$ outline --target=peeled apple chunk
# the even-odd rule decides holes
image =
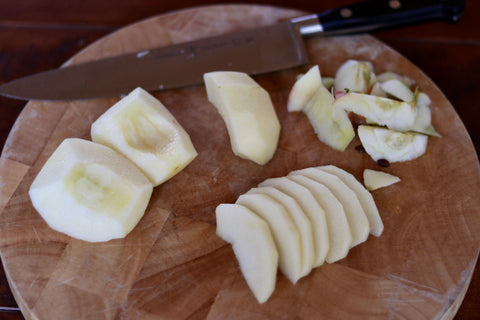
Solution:
[[[265,90],[249,76],[246,73],[225,71],[218,71],[204,74],[204,80],[209,101],[215,106],[225,122],[230,138],[231,146],[234,154],[242,158],[251,160],[261,165],[263,165],[270,161],[276,151],[281,127],[272,102],[267,91]]]
[[[337,198],[344,208],[345,212],[352,236],[352,241],[351,248],[365,241],[368,237],[370,230],[370,226],[366,215],[355,193],[344,183],[336,176],[316,168],[307,168],[305,169],[297,170],[290,173],[288,176],[302,175],[318,182],[322,184],[330,190],[333,195]]]
[[[93,123],[91,129],[92,141],[108,146],[126,157],[139,167],[155,186],[164,182],[179,172],[195,158],[197,154],[188,134],[161,102],[141,88],[137,88],[110,108]]]
[[[381,87],[383,91],[392,96],[402,101],[407,102],[412,102],[415,98],[414,94],[406,84],[401,81],[397,79],[392,79],[381,83]]]
[[[312,98],[319,88],[323,86],[319,68],[318,65],[315,65],[306,73],[297,80],[294,84],[290,92],[288,100],[287,109],[290,112],[297,111],[301,111],[307,104],[311,98]]]
[[[34,207],[51,228],[75,238],[91,242],[99,242],[125,237],[134,227],[142,217],[148,204],[153,188],[151,182],[143,175],[141,171],[128,160],[109,148],[86,140],[73,138],[64,140],[47,161],[40,171],[30,187],[29,194]]]
[[[363,93],[368,92],[371,86],[375,81],[375,75],[373,71],[373,67],[371,63],[367,61],[348,60],[340,66],[337,71],[335,76],[334,85],[336,91],[342,91],[344,90],[352,92],[359,92]]]
[[[387,160],[390,162],[398,162],[411,160],[417,158],[425,153],[427,145],[428,137],[422,134],[410,132],[400,132],[379,127],[363,125],[358,127],[358,134],[361,142],[365,150],[373,160],[377,161],[381,159]]]
[[[363,175],[364,183],[367,189],[371,191],[391,185],[400,181],[400,178],[396,176],[380,171],[373,170],[369,169],[364,169]]]
[[[216,209],[217,235],[232,245],[233,250],[240,266],[241,271],[250,289],[260,304],[263,303],[270,297],[273,292],[275,287],[278,263],[278,253],[269,227],[267,223],[246,207],[235,204],[220,204]]]
[[[333,105],[334,100],[333,95],[323,86],[318,88],[316,93],[305,107],[303,110],[307,116],[319,140],[336,150],[340,151],[344,151],[355,136],[352,124],[347,114],[343,109],[337,108]]]
[[[301,242],[299,231],[291,217],[283,206],[267,195],[263,194],[243,194],[237,199],[236,204],[243,205],[265,220],[270,227],[279,255],[279,270],[294,284],[303,276],[302,271],[302,265]]]
[[[342,169],[338,167],[331,165],[324,166],[318,167],[318,169],[334,175],[341,179],[357,196],[370,224],[370,233],[377,237],[381,235],[383,231],[384,226],[378,210],[373,198],[371,194],[353,175]]]

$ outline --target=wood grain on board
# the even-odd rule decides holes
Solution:
[[[1,190],[3,210],[0,214],[0,253],[12,291],[26,319],[127,319],[182,318],[277,318],[281,315],[303,318],[400,318],[451,319],[473,272],[480,242],[480,210],[478,160],[472,143],[457,113],[443,94],[422,71],[394,50],[369,35],[311,40],[306,41],[312,64],[319,64],[322,74],[332,75],[341,63],[350,58],[373,61],[377,73],[388,70],[410,75],[432,99],[433,124],[442,135],[442,139],[430,138],[426,155],[414,161],[395,164],[384,170],[399,176],[403,182],[373,193],[385,224],[384,234],[353,249],[345,260],[318,268],[294,286],[279,274],[276,291],[267,303],[258,305],[244,282],[230,246],[216,237],[214,210],[219,203],[232,202],[242,193],[269,177],[282,176],[295,169],[333,163],[360,178],[364,168],[380,169],[368,156],[355,151],[357,137],[344,153],[336,152],[319,142],[304,114],[286,112],[286,99],[297,74],[306,70],[307,66],[256,77],[257,81],[270,93],[282,125],[279,147],[273,159],[263,167],[233,155],[223,121],[208,100],[203,85],[156,93],[190,135],[199,155],[185,170],[155,189],[146,214],[137,227],[124,239],[95,244],[72,239],[50,229],[31,206],[27,191],[37,172],[63,139],[71,137],[89,138],[90,124],[117,99],[100,99],[62,103],[29,102],[20,115],[4,147],[0,171],[9,185]],[[169,13],[138,22],[102,38],[75,56],[69,64],[258,25],[263,25],[302,14],[298,11],[251,5],[219,5]]]

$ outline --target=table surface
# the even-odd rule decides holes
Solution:
[[[52,0],[24,0],[20,1],[0,0],[0,84],[24,76],[59,66],[77,52],[99,38],[130,23],[155,15],[194,6],[238,1],[179,0],[175,1],[139,0],[134,2],[127,0],[116,0],[113,7],[111,1],[101,0],[66,1]],[[467,0],[466,10],[460,21],[453,25],[437,22],[375,33],[375,36],[408,58],[429,76],[440,88],[455,108],[469,133],[478,155],[480,150],[480,126],[477,122],[480,117],[480,109],[477,104],[480,99],[480,64],[477,59],[480,55],[480,1]],[[470,287],[455,319],[480,319],[480,267],[478,263]],[[320,12],[330,8],[355,2],[351,0],[325,0],[321,1],[301,0],[295,2],[284,0],[267,0],[245,1],[241,2],[283,6],[313,12]],[[4,145],[10,129],[26,102],[0,97],[0,146]],[[9,288],[2,268],[0,272],[0,319],[23,319]]]

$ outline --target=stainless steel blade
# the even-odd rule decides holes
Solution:
[[[9,97],[38,100],[68,100],[115,96],[126,94],[138,86],[150,91],[176,88],[203,83],[203,73],[212,71],[227,70],[241,71],[250,74],[260,74],[309,63],[300,33],[290,21],[271,26],[236,32],[156,49],[128,54],[101,60],[48,71],[25,77],[0,86],[0,93]]]

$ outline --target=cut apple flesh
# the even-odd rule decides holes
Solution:
[[[203,74],[209,101],[215,106],[225,122],[230,137],[231,145],[234,154],[240,157],[251,160],[261,165],[266,164],[273,156],[276,150],[280,133],[280,123],[269,95],[263,88],[245,73],[235,72],[222,72],[221,71]]]
[[[276,280],[278,261],[278,253],[269,227],[266,222],[246,207],[234,204],[220,204],[216,209],[217,235],[231,244],[243,275],[249,287],[255,296],[259,303],[265,302],[271,295],[274,291]]]
[[[339,108],[335,108],[333,104],[334,100],[333,95],[323,86],[318,88],[316,93],[304,109],[304,111],[320,141],[321,141],[338,151],[344,151],[354,137],[355,135],[352,124],[351,123],[346,112]]]
[[[376,161],[383,159],[387,160],[390,162],[400,162],[414,159],[424,154],[426,150],[428,139],[426,135],[409,132],[406,133],[373,126],[362,125],[358,127],[358,135],[365,150],[370,157]]]
[[[351,248],[365,241],[368,237],[370,230],[369,222],[363,209],[355,193],[336,176],[320,170],[316,168],[308,168],[291,172],[288,176],[302,175],[312,179],[326,186],[340,202],[343,205],[352,236],[352,241]]]
[[[108,241],[112,239],[125,237],[134,227],[143,215],[149,201],[153,187],[146,177],[128,160],[109,148],[86,140],[78,139],[66,139],[59,146],[41,169],[30,188],[29,193],[33,205],[38,212],[51,228],[75,238],[92,242]]]
[[[302,266],[301,241],[299,231],[294,222],[284,207],[269,196],[264,194],[243,194],[237,199],[236,204],[242,205],[248,208],[260,217],[264,219],[269,225],[279,254],[279,269],[294,285],[302,276]]]
[[[381,87],[383,91],[392,96],[402,101],[407,102],[412,102],[415,98],[414,94],[406,84],[401,81],[397,79],[392,79],[381,83]]]
[[[266,194],[283,206],[289,214],[298,229],[300,233],[301,242],[302,268],[301,275],[302,277],[310,273],[313,266],[314,258],[314,247],[311,223],[296,200],[275,188],[270,187],[251,188],[246,194]]]
[[[317,168],[328,173],[336,175],[343,182],[356,194],[365,213],[369,222],[370,228],[370,234],[378,237],[382,234],[384,226],[376,205],[372,196],[370,192],[351,174],[344,170],[332,165],[328,165],[319,167]]]
[[[110,147],[129,159],[139,167],[155,186],[164,182],[179,172],[195,158],[197,154],[188,134],[160,101],[141,88],[137,88],[109,109],[92,124],[91,131],[92,141]]]
[[[363,175],[364,183],[367,189],[372,191],[381,188],[391,185],[400,181],[400,178],[391,174],[380,171],[373,170],[369,169],[364,169]]]
[[[309,69],[309,71],[302,76],[296,81],[291,90],[289,96],[287,106],[287,110],[290,112],[296,111],[300,111],[307,105],[309,101],[315,94],[317,92],[318,88],[322,87],[322,80],[319,69],[318,64]]]
[[[328,228],[329,242],[329,249],[326,256],[326,261],[329,263],[333,263],[346,257],[352,245],[352,236],[349,223],[346,216],[343,206],[327,187],[317,181],[302,175],[289,175],[287,179],[304,187],[311,192],[325,213]]]
[[[267,187],[273,187],[296,200],[303,210],[311,222],[314,245],[314,259],[312,267],[317,267],[323,264],[329,250],[329,230],[327,224],[326,216],[324,211],[312,194],[308,189],[290,180],[285,177],[268,179],[258,185],[262,188]]]
[[[373,71],[373,67],[371,63],[366,61],[347,60],[346,62],[339,67],[336,73],[334,83],[335,90],[341,91],[345,90],[355,92],[368,92],[370,87],[375,80],[375,75]]]

